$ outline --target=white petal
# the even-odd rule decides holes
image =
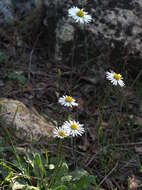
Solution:
[[[121,87],[123,87],[125,85],[123,81],[121,80],[118,81],[118,82]]]

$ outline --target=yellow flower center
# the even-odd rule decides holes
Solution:
[[[81,10],[79,10],[76,14],[77,16],[82,18],[83,16],[84,18],[84,12]]]
[[[71,101],[72,103],[72,97],[68,96],[65,98],[65,101],[70,103]]]
[[[59,135],[63,137],[67,135],[65,133],[64,131],[59,131]]]
[[[70,127],[72,128],[70,129],[77,130],[78,128],[79,127],[75,124],[72,124]]]
[[[120,80],[120,75],[116,73],[114,75],[114,79],[119,80]]]

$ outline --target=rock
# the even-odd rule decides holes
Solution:
[[[51,33],[53,34],[52,39],[50,36],[48,42],[52,41],[52,51],[49,56],[55,59],[55,62],[62,64],[62,62],[69,64],[71,62],[73,53],[72,52],[73,44],[75,45],[74,64],[83,64],[85,60],[84,42],[87,35],[86,49],[88,47],[89,57],[88,55],[89,60],[95,58],[95,68],[94,72],[100,68],[105,71],[112,65],[117,68],[116,70],[120,69],[118,65],[119,62],[124,62],[124,57],[131,55],[130,59],[126,59],[131,62],[133,55],[134,59],[133,62],[139,62],[138,57],[141,61],[142,51],[142,45],[141,41],[142,35],[142,18],[141,14],[142,6],[141,0],[128,0],[127,3],[122,0],[105,0],[101,1],[97,0],[80,1],[78,0],[74,1],[72,0],[68,1],[64,0],[63,1],[57,0],[53,2],[52,0],[46,0],[47,13],[43,23],[47,26],[47,31],[50,31],[54,21],[54,26]],[[68,9],[74,6],[82,7],[92,16],[93,20],[92,23],[88,24],[85,30],[85,35],[84,34],[83,28],[80,24],[76,23],[72,19],[68,17]],[[140,64],[135,63],[135,67],[131,69],[136,74],[141,68]],[[100,61],[101,56],[105,60]],[[70,29],[67,32],[67,26]],[[128,69],[133,65],[131,63]],[[135,55],[140,55],[136,58]],[[134,70],[137,68],[136,72]]]
[[[64,47],[61,51],[61,49],[63,46],[64,45],[68,43],[69,44],[71,43],[72,44],[73,39],[74,41],[74,34],[75,30],[73,26],[68,23],[63,22],[65,21],[61,21],[57,24],[56,31],[56,37],[55,52],[54,58],[58,63],[63,61],[64,54],[63,49],[64,51]],[[68,48],[66,50],[68,49],[69,51],[70,49],[68,45]],[[65,62],[65,59],[64,60]]]
[[[142,46],[140,41],[139,38],[142,34],[142,18],[140,14],[140,10],[142,9],[142,5],[141,0],[131,0],[127,1],[127,3],[124,1],[118,0],[120,1],[114,0],[108,0],[107,2],[103,1],[100,4],[97,0],[95,4],[90,2],[89,8],[90,6],[91,11],[94,15],[95,18],[94,27],[93,31],[96,36],[100,35],[104,38],[110,40],[118,41],[124,43],[124,46],[128,46],[134,50],[142,51]]]
[[[141,0],[128,0],[127,3],[122,0],[112,0],[104,1],[106,0],[101,1],[97,0],[91,1],[93,0],[61,0],[63,1],[57,0],[20,0],[22,1],[16,0],[0,0],[0,9],[2,16],[0,20],[0,23],[10,23],[15,21],[15,19],[19,19],[26,15],[34,9],[43,6],[46,8],[46,16],[43,23],[49,27],[51,21],[54,26],[54,33],[56,36],[55,38],[60,45],[62,50],[62,46],[72,40],[75,33],[80,27],[73,23],[73,20],[69,18],[67,14],[69,8],[74,6],[83,7],[93,18],[93,22],[87,26],[87,30],[89,31],[89,35],[93,36],[92,43],[93,41],[95,45],[95,39],[100,39],[103,43],[105,38],[108,41],[119,41],[123,42],[124,46],[130,46],[135,52],[135,48],[140,51],[142,49],[141,40],[140,40],[142,33],[142,15],[141,17],[142,4]],[[59,48],[59,44],[54,44],[55,48]],[[53,17],[55,23],[53,24]],[[67,27],[69,28],[67,32]],[[59,34],[61,35],[59,38]]]
[[[13,22],[14,22],[14,8],[11,0],[1,0],[0,3],[0,10],[1,14],[0,21],[0,25],[5,25],[6,23],[9,24]]]
[[[40,8],[42,6],[46,7],[47,13],[46,11],[46,16],[43,22],[49,27],[48,23],[54,18],[54,24],[55,28],[54,29],[56,37],[58,44],[59,33],[61,34],[60,41],[60,45],[62,39],[64,44],[73,39],[73,35],[75,35],[75,31],[79,29],[79,27],[73,23],[72,19],[68,18],[67,12],[69,8],[75,6],[82,7],[86,10],[91,14],[93,18],[93,22],[87,26],[87,30],[97,39],[101,40],[105,39],[110,40],[115,40],[124,42],[124,45],[130,45],[139,50],[142,47],[140,38],[142,34],[142,15],[141,17],[142,4],[141,0],[128,0],[127,3],[122,0],[109,0],[106,2],[105,0],[101,1],[95,0],[94,1],[90,0],[61,0],[63,1],[57,0],[54,1],[50,0],[20,0],[22,1],[16,0],[0,0],[0,9],[2,16],[0,20],[0,23],[10,23],[15,21],[15,19],[19,19],[25,15],[26,15],[31,11],[36,8]],[[71,32],[65,32],[67,29],[67,25],[70,31]]]
[[[85,48],[89,52],[88,57],[89,61],[95,59],[94,64],[95,62],[94,74],[100,70],[100,67],[104,72],[111,66],[116,67],[116,72],[120,69],[118,64],[124,62],[126,57],[127,63],[126,64],[129,70],[132,70],[132,74],[139,72],[141,68],[140,64],[142,55],[142,45],[141,41],[142,35],[142,17],[141,12],[142,8],[142,4],[141,0],[127,0],[127,2],[123,0],[93,0],[95,1],[89,0],[41,0],[0,0],[0,10],[3,16],[0,20],[0,23],[9,23],[22,18],[30,12],[32,13],[34,9],[39,9],[43,6],[46,13],[41,20],[42,26],[46,30],[40,40],[41,46],[43,45],[49,59],[58,64],[66,63],[69,64],[73,60],[75,64],[81,65],[85,63],[86,57]],[[84,30],[83,27],[68,16],[68,9],[74,6],[82,7],[92,16],[93,20]],[[39,14],[35,14],[37,19],[41,16]],[[132,61],[135,62],[135,66],[133,67]],[[33,30],[35,30],[35,24],[34,25]],[[104,73],[100,72],[102,76]],[[37,20],[33,20],[37,23]],[[36,24],[40,27],[41,25]]]
[[[37,8],[37,5],[41,6],[40,5],[38,2],[40,2],[43,0],[37,0],[39,1],[33,0],[19,0],[21,1],[17,0],[1,0],[0,3],[0,13],[1,11],[0,23],[1,27],[3,24],[4,26],[7,25],[14,24],[14,23],[17,19],[19,20],[30,13],[32,9],[33,12],[33,9]]]
[[[25,143],[26,141],[33,142],[37,142],[41,139],[42,142],[42,139],[46,140],[53,135],[52,131],[55,126],[46,120],[41,116],[37,113],[36,113],[29,109],[21,102],[17,100],[3,98],[1,99],[0,100],[0,104],[1,108],[0,117],[1,126],[4,128],[7,128],[9,131],[11,136],[13,136],[13,135],[17,138],[24,141]]]

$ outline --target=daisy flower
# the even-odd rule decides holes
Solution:
[[[70,121],[65,121],[62,127],[66,130],[68,129],[70,131],[70,135],[74,137],[74,136],[78,136],[78,135],[82,136],[82,135],[85,131],[83,127],[83,124],[79,124],[81,123],[75,121],[69,120]]]
[[[121,74],[118,74],[112,71],[110,72],[106,72],[106,78],[111,81],[113,85],[117,86],[118,84],[122,87],[125,85],[123,81],[123,76],[122,78]]]
[[[62,139],[69,136],[70,132],[69,130],[61,127],[57,128],[55,128],[53,132],[53,137],[57,137]]]
[[[60,97],[58,101],[61,105],[69,107],[75,106],[79,106],[78,105],[75,101],[76,100],[71,97],[72,96],[67,96],[66,94],[66,96]]]
[[[89,15],[88,14],[87,12],[82,9],[80,9],[77,7],[73,7],[68,10],[68,15],[73,18],[76,22],[83,23],[89,23],[92,19],[93,18]]]

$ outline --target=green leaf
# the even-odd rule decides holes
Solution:
[[[42,160],[40,154],[36,154],[35,159],[37,164],[37,168],[38,167],[40,171],[40,175],[44,176],[45,174],[46,173],[42,163]]]
[[[67,176],[68,170],[68,166],[66,162],[62,162],[58,169],[56,173],[56,183],[63,183],[61,181],[61,177],[65,176],[66,174]]]
[[[5,183],[4,182],[8,181],[8,179],[12,176],[13,172],[11,171],[5,178],[2,182],[1,185]]]
[[[4,147],[0,147],[0,152],[4,152],[5,151]]]
[[[74,181],[75,185],[76,183],[77,188],[74,189],[78,190],[87,190],[91,188],[93,183],[94,183],[95,177],[96,176],[90,175],[89,174],[87,175],[82,176],[79,180]]]
[[[25,84],[27,80],[24,75],[18,75],[17,77],[18,81],[22,84]]]
[[[27,185],[22,184],[18,182],[15,182],[12,186],[12,190],[20,190],[18,189],[25,190],[40,190],[36,187],[32,186],[25,184]]]
[[[48,168],[48,162],[49,164],[48,157],[47,151],[45,152],[46,164]]]
[[[24,75],[15,73],[10,73],[9,75],[8,73],[8,78],[11,79],[15,79],[22,84],[25,84],[27,80]]]
[[[67,190],[67,187],[64,185],[60,185],[62,186],[59,186],[53,189],[54,190]]]
[[[88,176],[88,172],[86,170],[82,169],[78,169],[70,173],[72,175],[73,181],[78,180],[82,177],[84,176]]]
[[[81,190],[88,186],[88,190],[89,188],[89,184],[87,182],[87,176],[84,176],[80,178],[81,179],[75,182],[75,183],[77,187],[78,190]]]
[[[61,180],[63,183],[66,182],[70,182],[72,180],[72,176],[70,175],[65,175],[67,176],[63,176],[61,179]]]

